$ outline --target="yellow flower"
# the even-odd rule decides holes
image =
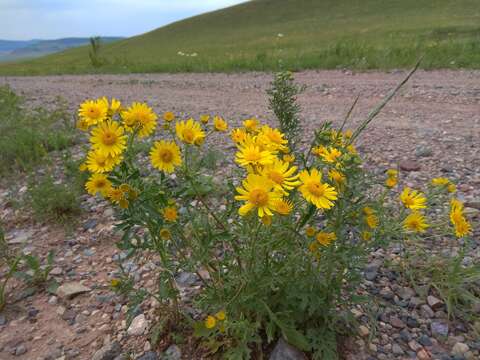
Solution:
[[[204,141],[205,135],[204,131],[201,129],[201,125],[197,122],[192,119],[186,121],[176,122],[176,134],[179,139],[183,142],[187,144],[201,145]]]
[[[274,202],[274,210],[278,213],[282,215],[286,215],[290,214],[293,209],[293,203],[289,200],[281,199]]]
[[[328,174],[330,179],[338,184],[340,184],[344,182],[345,180],[346,179],[344,174],[343,174],[339,171],[335,169],[331,169]]]
[[[89,127],[89,125],[88,120],[84,118],[81,118],[77,121],[76,126],[77,128],[82,131],[87,131]]]
[[[82,162],[79,166],[79,170],[80,172],[84,172],[88,170],[87,164],[84,162],[83,164]]]
[[[325,149],[319,154],[321,158],[322,157],[325,162],[329,163],[333,163],[337,161],[337,160],[342,154],[339,150],[333,147],[329,147],[328,149]]]
[[[207,124],[209,122],[210,116],[211,115],[205,114],[200,116],[200,120],[203,124]]]
[[[172,173],[176,167],[181,165],[182,161],[180,149],[177,144],[173,141],[168,141],[162,140],[160,141],[156,141],[151,149],[150,154],[150,159],[153,166],[154,167],[160,170],[168,173]]]
[[[294,175],[298,167],[293,166],[289,168],[289,163],[282,161],[278,159],[274,159],[272,163],[266,166],[261,170],[260,174],[268,178],[274,182],[276,188],[281,191],[287,196],[288,192],[301,184],[298,180],[298,174]]]
[[[157,116],[149,106],[145,103],[140,103],[134,102],[129,108],[121,113],[122,118],[126,129],[131,132],[137,129],[139,138],[142,138],[148,136],[153,133],[156,127],[157,123]]]
[[[98,151],[90,151],[87,155],[86,165],[88,170],[93,173],[101,173],[108,172],[112,171],[114,167],[120,163],[122,159],[121,155],[114,158],[110,156],[106,156]]]
[[[266,226],[270,226],[272,223],[272,216],[271,216],[266,215],[261,218],[262,223]]]
[[[124,192],[127,192],[131,191],[131,187],[127,184],[126,183],[122,183],[119,187],[120,190]]]
[[[429,226],[426,222],[425,217],[420,213],[416,211],[414,211],[408,215],[405,219],[403,223],[404,230],[411,231],[422,233],[424,233]]]
[[[163,114],[163,117],[164,121],[169,122],[173,121],[174,119],[175,121],[175,114],[172,112],[168,111]]]
[[[312,237],[314,236],[316,232],[315,228],[314,228],[310,226],[308,227],[307,227],[305,232],[308,237]]]
[[[241,147],[237,153],[236,152],[236,157],[235,162],[244,167],[246,167],[250,165],[254,166],[263,165],[267,165],[273,163],[275,157],[273,153],[266,150],[262,151],[259,146],[253,145],[246,145]]]
[[[87,122],[88,126],[95,125],[101,123],[106,120],[107,116],[108,108],[103,101],[99,101],[87,100],[81,104],[78,113],[80,118]]]
[[[215,315],[216,319],[220,321],[224,321],[226,318],[226,314],[224,310],[222,310],[218,312]]]
[[[332,232],[326,233],[328,232],[319,232],[316,237],[316,239],[319,244],[323,246],[327,246],[333,241],[337,239],[336,234]]]
[[[94,195],[98,193],[101,193],[105,197],[108,193],[112,185],[105,175],[101,174],[92,174],[87,182],[86,181],[85,187],[88,193],[92,195]]]
[[[390,177],[397,177],[398,175],[398,170],[394,169],[388,169],[386,172],[387,176]]]
[[[121,282],[119,281],[121,280],[116,279],[112,279],[110,282],[111,286],[114,287],[114,288],[119,286]]]
[[[465,217],[464,212],[464,206],[462,202],[457,199],[453,198],[451,201],[450,216],[450,220],[453,225],[455,229],[455,235],[460,238],[465,236],[471,233],[471,225]]]
[[[388,177],[385,181],[385,185],[390,188],[393,188],[398,183],[398,179],[395,177]]]
[[[469,235],[471,232],[471,226],[469,222],[464,218],[462,218],[461,221],[457,221],[454,225],[455,229],[455,235],[459,238]]]
[[[162,228],[160,231],[160,237],[165,240],[169,240],[171,238],[171,234],[170,230],[166,228]]]
[[[451,193],[457,192],[456,191],[457,189],[455,184],[451,183],[447,186],[447,191]]]
[[[337,193],[335,189],[331,186],[321,181],[322,177],[321,173],[316,169],[312,169],[309,173],[308,170],[303,170],[299,175],[300,180],[302,184],[299,189],[303,196],[306,200],[312,203],[318,208],[329,209],[334,206],[333,201],[337,199]]]
[[[308,247],[310,251],[310,252],[314,253],[314,254],[318,252],[320,244],[318,242],[314,241],[310,243]]]
[[[375,210],[370,207],[364,207],[362,210],[365,215],[371,215],[375,213]]]
[[[295,156],[292,154],[285,154],[284,156],[283,154],[282,160],[289,163],[293,163],[295,160]]]
[[[162,212],[164,219],[169,222],[174,222],[176,221],[178,217],[178,213],[176,207],[174,206],[167,206],[169,207],[165,207]]]
[[[105,106],[108,110],[108,116],[111,117],[115,114],[121,111],[122,106],[120,101],[114,98],[112,98],[110,104],[107,97],[102,97],[102,98],[97,101],[99,101],[103,102]]]
[[[228,125],[226,121],[222,118],[219,116],[215,116],[213,120],[214,124],[214,127],[216,131],[224,132],[227,131],[228,127]]]
[[[445,186],[449,184],[450,182],[451,181],[447,178],[443,177],[439,177],[437,178],[433,178],[432,180],[432,184],[436,186]]]
[[[122,153],[126,146],[126,138],[123,127],[119,126],[117,122],[111,121],[107,121],[102,123],[92,130],[92,135],[90,139],[93,148],[105,156],[110,156],[115,158]]]
[[[211,329],[215,327],[216,325],[216,320],[214,316],[209,315],[205,320],[205,326],[207,329]]]
[[[413,190],[406,186],[400,195],[400,199],[407,209],[408,208],[414,210],[423,209],[421,208],[426,208],[426,200],[425,196],[421,193],[415,190]]]
[[[243,121],[243,125],[245,128],[246,129],[251,132],[255,132],[256,131],[258,126],[259,126],[259,122],[254,116],[253,118],[247,119]]]
[[[285,149],[287,144],[288,144],[288,140],[284,138],[285,135],[277,129],[272,128],[268,125],[264,125],[260,130],[258,137],[258,141],[259,141],[268,149],[273,151]]]
[[[118,203],[120,207],[120,208],[125,209],[127,209],[129,206],[129,201],[127,199],[123,198],[124,199],[120,199]]]
[[[239,128],[237,129],[232,130],[230,134],[232,141],[238,144],[243,142],[246,140],[247,136],[245,130]]]
[[[362,239],[365,241],[369,241],[371,239],[372,235],[372,233],[367,231],[363,231],[362,234]]]
[[[115,203],[119,203],[121,200],[125,199],[124,192],[119,188],[115,187],[111,187],[109,190],[107,195],[111,202]]]
[[[377,216],[373,214],[370,214],[366,216],[365,221],[368,227],[372,229],[378,228],[379,220]]]
[[[245,203],[239,210],[239,215],[244,216],[253,209],[256,208],[259,216],[261,218],[266,215],[271,216],[275,210],[275,202],[281,199],[281,193],[275,190],[273,182],[265,177],[254,174],[248,174],[247,178],[242,183],[243,187],[237,187],[236,191],[240,194],[235,196],[236,200],[244,201]]]

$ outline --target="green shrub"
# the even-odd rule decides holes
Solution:
[[[27,170],[45,158],[47,153],[51,151],[64,149],[74,143],[74,136],[73,127],[70,123],[64,105],[58,103],[56,109],[48,110],[44,108],[39,108],[28,110],[23,106],[23,99],[15,94],[8,86],[1,86],[0,91],[0,134],[3,134],[0,138],[0,174],[7,174],[14,170]]]

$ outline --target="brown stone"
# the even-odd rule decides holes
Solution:
[[[411,171],[419,171],[421,167],[419,163],[415,161],[411,160],[402,160],[401,162],[400,160],[399,166],[401,170],[410,172]]]

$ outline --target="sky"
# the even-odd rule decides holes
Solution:
[[[0,39],[13,40],[42,39],[54,39],[66,37],[116,36],[130,36],[140,34],[181,19],[195,15],[244,2],[246,0],[0,0]]]

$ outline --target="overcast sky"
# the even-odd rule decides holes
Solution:
[[[36,38],[45,39],[53,39],[65,37],[88,37],[93,35],[110,36],[130,36],[143,33],[174,21],[198,14],[237,4],[246,0],[0,0],[0,39],[21,40]]]

